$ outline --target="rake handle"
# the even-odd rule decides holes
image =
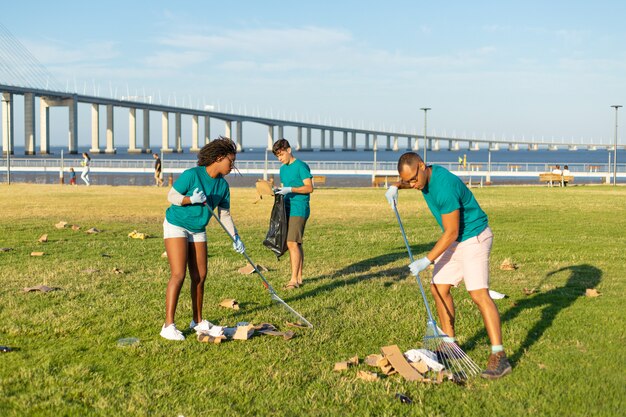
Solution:
[[[246,254],[245,249],[242,254],[246,259],[253,267],[254,269],[259,275],[265,288],[273,294],[276,295],[276,293],[273,288],[265,278],[250,257]],[[235,240],[230,234],[224,225],[220,220],[210,208],[206,202],[204,203],[211,215],[218,223],[222,228],[233,243],[235,243]]]
[[[410,246],[402,223],[399,213],[397,209],[397,205],[394,200],[393,208],[404,240],[408,253],[411,264],[414,260]],[[420,290],[426,309],[428,316],[430,322],[436,323],[432,315],[425,293],[425,292],[419,276],[415,276],[416,280],[419,286]]]

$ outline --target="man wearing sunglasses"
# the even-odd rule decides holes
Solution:
[[[419,155],[413,152],[407,152],[400,157],[397,167],[401,181],[389,187],[386,197],[393,208],[398,202],[398,188],[409,188],[421,191],[428,206],[443,232],[433,248],[424,257],[413,262],[409,266],[412,274],[418,277],[419,273],[434,263],[431,289],[436,305],[440,324],[447,337],[446,342],[455,343],[455,312],[453,299],[450,292],[452,286],[457,287],[462,280],[472,299],[479,309],[492,346],[487,368],[482,374],[484,378],[497,379],[511,372],[511,367],[502,346],[501,326],[499,313],[495,304],[489,294],[489,257],[494,236],[488,225],[488,219],[471,192],[459,178],[442,167],[437,165],[427,166]]]

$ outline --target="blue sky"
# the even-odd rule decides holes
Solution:
[[[0,22],[44,64],[64,87],[104,95],[152,95],[157,102],[175,104],[211,104],[221,109],[336,124],[422,132],[423,115],[418,108],[431,107],[427,124],[439,134],[508,137],[558,137],[612,142],[614,123],[612,104],[626,104],[626,1],[526,1],[522,2],[468,1],[314,1],[122,1],[92,2],[4,1]],[[246,137],[247,145],[264,145],[265,136]]]

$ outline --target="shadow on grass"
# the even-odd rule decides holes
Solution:
[[[529,331],[517,350],[508,357],[512,363],[517,363],[524,353],[534,344],[540,340],[546,330],[551,327],[559,312],[569,307],[580,297],[585,296],[586,288],[593,288],[601,281],[602,271],[594,266],[586,264],[565,267],[551,272],[546,275],[545,279],[555,274],[565,271],[570,271],[570,276],[565,285],[533,296],[519,301],[501,316],[502,324],[514,319],[526,309],[532,309],[543,306],[541,318]],[[473,348],[478,341],[487,337],[484,328],[464,344],[469,348]]]
[[[408,268],[409,260],[406,250],[403,250],[366,259],[347,266],[331,274],[327,274],[304,279],[304,288],[312,287],[307,290],[293,290],[293,295],[282,288],[276,287],[278,295],[287,303],[294,301],[316,296],[328,292],[332,291],[337,288],[355,284],[364,281],[384,277],[391,277],[392,280],[399,281],[407,278],[409,272]],[[372,268],[379,267],[395,262],[400,259],[405,259],[407,265],[374,272],[371,272]],[[435,242],[431,242],[423,244],[410,246],[412,253],[416,254],[424,252],[432,248]],[[244,315],[248,313],[270,307],[270,305],[266,306],[261,306],[243,311],[240,310],[236,315]],[[320,285],[314,285],[314,283],[322,280],[331,280],[330,282]],[[356,275],[347,279],[342,278],[347,275]]]

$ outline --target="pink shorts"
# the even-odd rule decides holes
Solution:
[[[481,289],[489,288],[489,258],[493,240],[493,234],[490,228],[488,227],[478,235],[462,242],[455,242],[441,255],[435,261],[432,283],[437,284],[448,284],[457,287],[461,281],[464,281],[466,289],[470,291]]]

